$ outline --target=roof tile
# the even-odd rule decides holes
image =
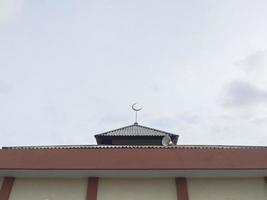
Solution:
[[[140,125],[136,123],[135,124],[110,131],[95,135],[96,137],[99,136],[160,136],[171,135],[175,136],[175,134],[174,134],[156,129]]]

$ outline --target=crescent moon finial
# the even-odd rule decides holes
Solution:
[[[135,112],[135,123],[133,124],[138,124],[137,119],[137,112],[143,109],[142,108],[141,106],[140,108],[134,107],[138,104],[137,103],[133,103],[135,104],[132,104],[132,108]]]
[[[137,103],[133,103],[135,104],[132,104],[132,108],[134,111],[138,111],[142,110],[142,107],[138,108],[134,107],[138,104]]]

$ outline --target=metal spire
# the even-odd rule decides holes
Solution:
[[[137,115],[138,111],[142,110],[142,107],[138,108],[134,107],[138,104],[137,103],[133,103],[135,104],[132,104],[132,108],[135,112],[135,123],[133,124],[138,124],[137,119]]]

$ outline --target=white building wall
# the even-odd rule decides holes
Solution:
[[[218,179],[212,178],[214,179],[208,178],[210,179],[188,179],[187,181],[188,185],[189,197],[190,200],[267,200],[267,187],[265,183],[263,178],[229,178],[221,179],[223,178]]]
[[[190,200],[267,200],[267,187],[263,178],[187,178],[189,197]],[[100,178],[98,188],[98,196],[97,200],[177,200],[176,193],[175,178]],[[81,179],[35,178],[16,178],[11,193],[10,200],[85,200],[86,196],[87,178]],[[4,180],[0,177],[0,183]]]
[[[98,195],[97,200],[177,200],[176,195],[176,191],[175,180],[171,178],[153,178],[149,179],[141,178],[122,178],[118,179],[114,178],[103,178],[99,180]]]
[[[16,178],[10,196],[10,200],[85,200],[86,197],[87,179],[40,179]]]

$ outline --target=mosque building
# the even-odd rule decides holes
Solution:
[[[3,147],[0,151],[0,200],[267,200],[267,147],[257,146],[228,146],[206,145],[179,145],[178,135],[159,130],[141,125],[136,122],[134,124],[100,134],[95,135],[96,145],[23,146],[11,147]]]

